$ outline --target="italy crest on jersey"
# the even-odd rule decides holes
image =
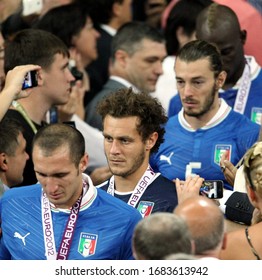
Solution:
[[[215,150],[214,161],[216,164],[220,165],[220,161],[222,156],[226,151],[227,153],[226,160],[231,161],[232,146],[230,145],[223,144],[219,144],[215,146]]]
[[[80,236],[79,244],[78,248],[78,252],[84,257],[87,257],[95,254],[96,247],[98,238],[98,235],[95,234],[85,233],[82,232]]]
[[[262,109],[262,108],[258,108],[254,107],[256,108],[252,108],[251,115],[251,120],[256,123],[260,125],[261,125]]]
[[[137,210],[139,211],[143,218],[144,218],[150,215],[153,209],[154,205],[154,203],[153,202],[145,201],[140,201],[139,206],[138,204]]]

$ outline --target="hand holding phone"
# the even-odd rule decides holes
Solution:
[[[37,76],[37,71],[33,70],[34,71],[29,71],[26,75],[24,79],[23,85],[22,86],[22,90],[29,88],[36,87],[38,85]]]
[[[204,195],[211,199],[219,199],[223,197],[223,192],[224,184],[222,180],[207,180],[205,181],[204,181],[202,186],[200,189],[200,194],[203,195]]]

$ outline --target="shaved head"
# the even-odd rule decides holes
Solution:
[[[238,33],[240,32],[240,25],[236,14],[229,7],[215,3],[213,3],[208,7],[203,10],[200,14],[197,20],[197,35],[201,37],[204,36],[201,34],[206,34],[206,36],[210,36],[213,32],[213,34],[220,30],[222,31]]]
[[[197,39],[206,41],[216,45],[220,51],[223,62],[223,68],[227,73],[226,82],[223,88],[225,89],[231,87],[233,87],[238,80],[242,75],[244,69],[245,63],[244,50],[244,46],[246,39],[246,31],[241,29],[237,16],[233,10],[226,6],[213,3],[202,11],[199,15],[197,19],[196,26],[196,35]]]
[[[179,216],[185,219],[191,233],[192,237],[195,242],[195,253],[198,255],[202,255],[204,252],[212,250],[218,247],[221,242],[223,238],[224,228],[224,217],[222,212],[219,208],[214,202],[214,201],[203,196],[196,197],[192,197],[187,199],[181,203],[175,208],[174,213]]]

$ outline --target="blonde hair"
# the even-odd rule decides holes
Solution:
[[[257,141],[259,142],[254,143],[250,149],[245,153],[244,158],[244,172],[247,180],[250,185],[250,187],[254,190],[262,197],[262,141]]]

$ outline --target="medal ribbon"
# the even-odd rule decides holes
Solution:
[[[151,183],[153,180],[155,176],[155,174],[151,167],[149,165],[147,169],[137,184],[131,195],[127,204],[135,208],[138,202],[141,198],[143,194],[147,188]],[[114,196],[114,190],[115,192],[114,185],[114,176],[112,176],[109,181],[109,186],[107,192],[108,193],[113,196]]]
[[[238,90],[236,99],[234,107],[234,111],[244,114],[245,109],[249,94],[249,92],[251,85],[251,70],[248,61],[246,61],[246,64],[244,70],[243,77],[242,77],[240,86]]]
[[[42,192],[41,204],[42,212],[42,218],[43,230],[45,249],[45,253],[47,260],[66,260],[68,256],[71,245],[75,227],[80,209],[82,198],[82,194],[78,199],[71,209],[70,213],[64,233],[62,239],[59,249],[57,254],[56,250],[54,234],[51,211],[49,199],[47,197],[45,192]]]

